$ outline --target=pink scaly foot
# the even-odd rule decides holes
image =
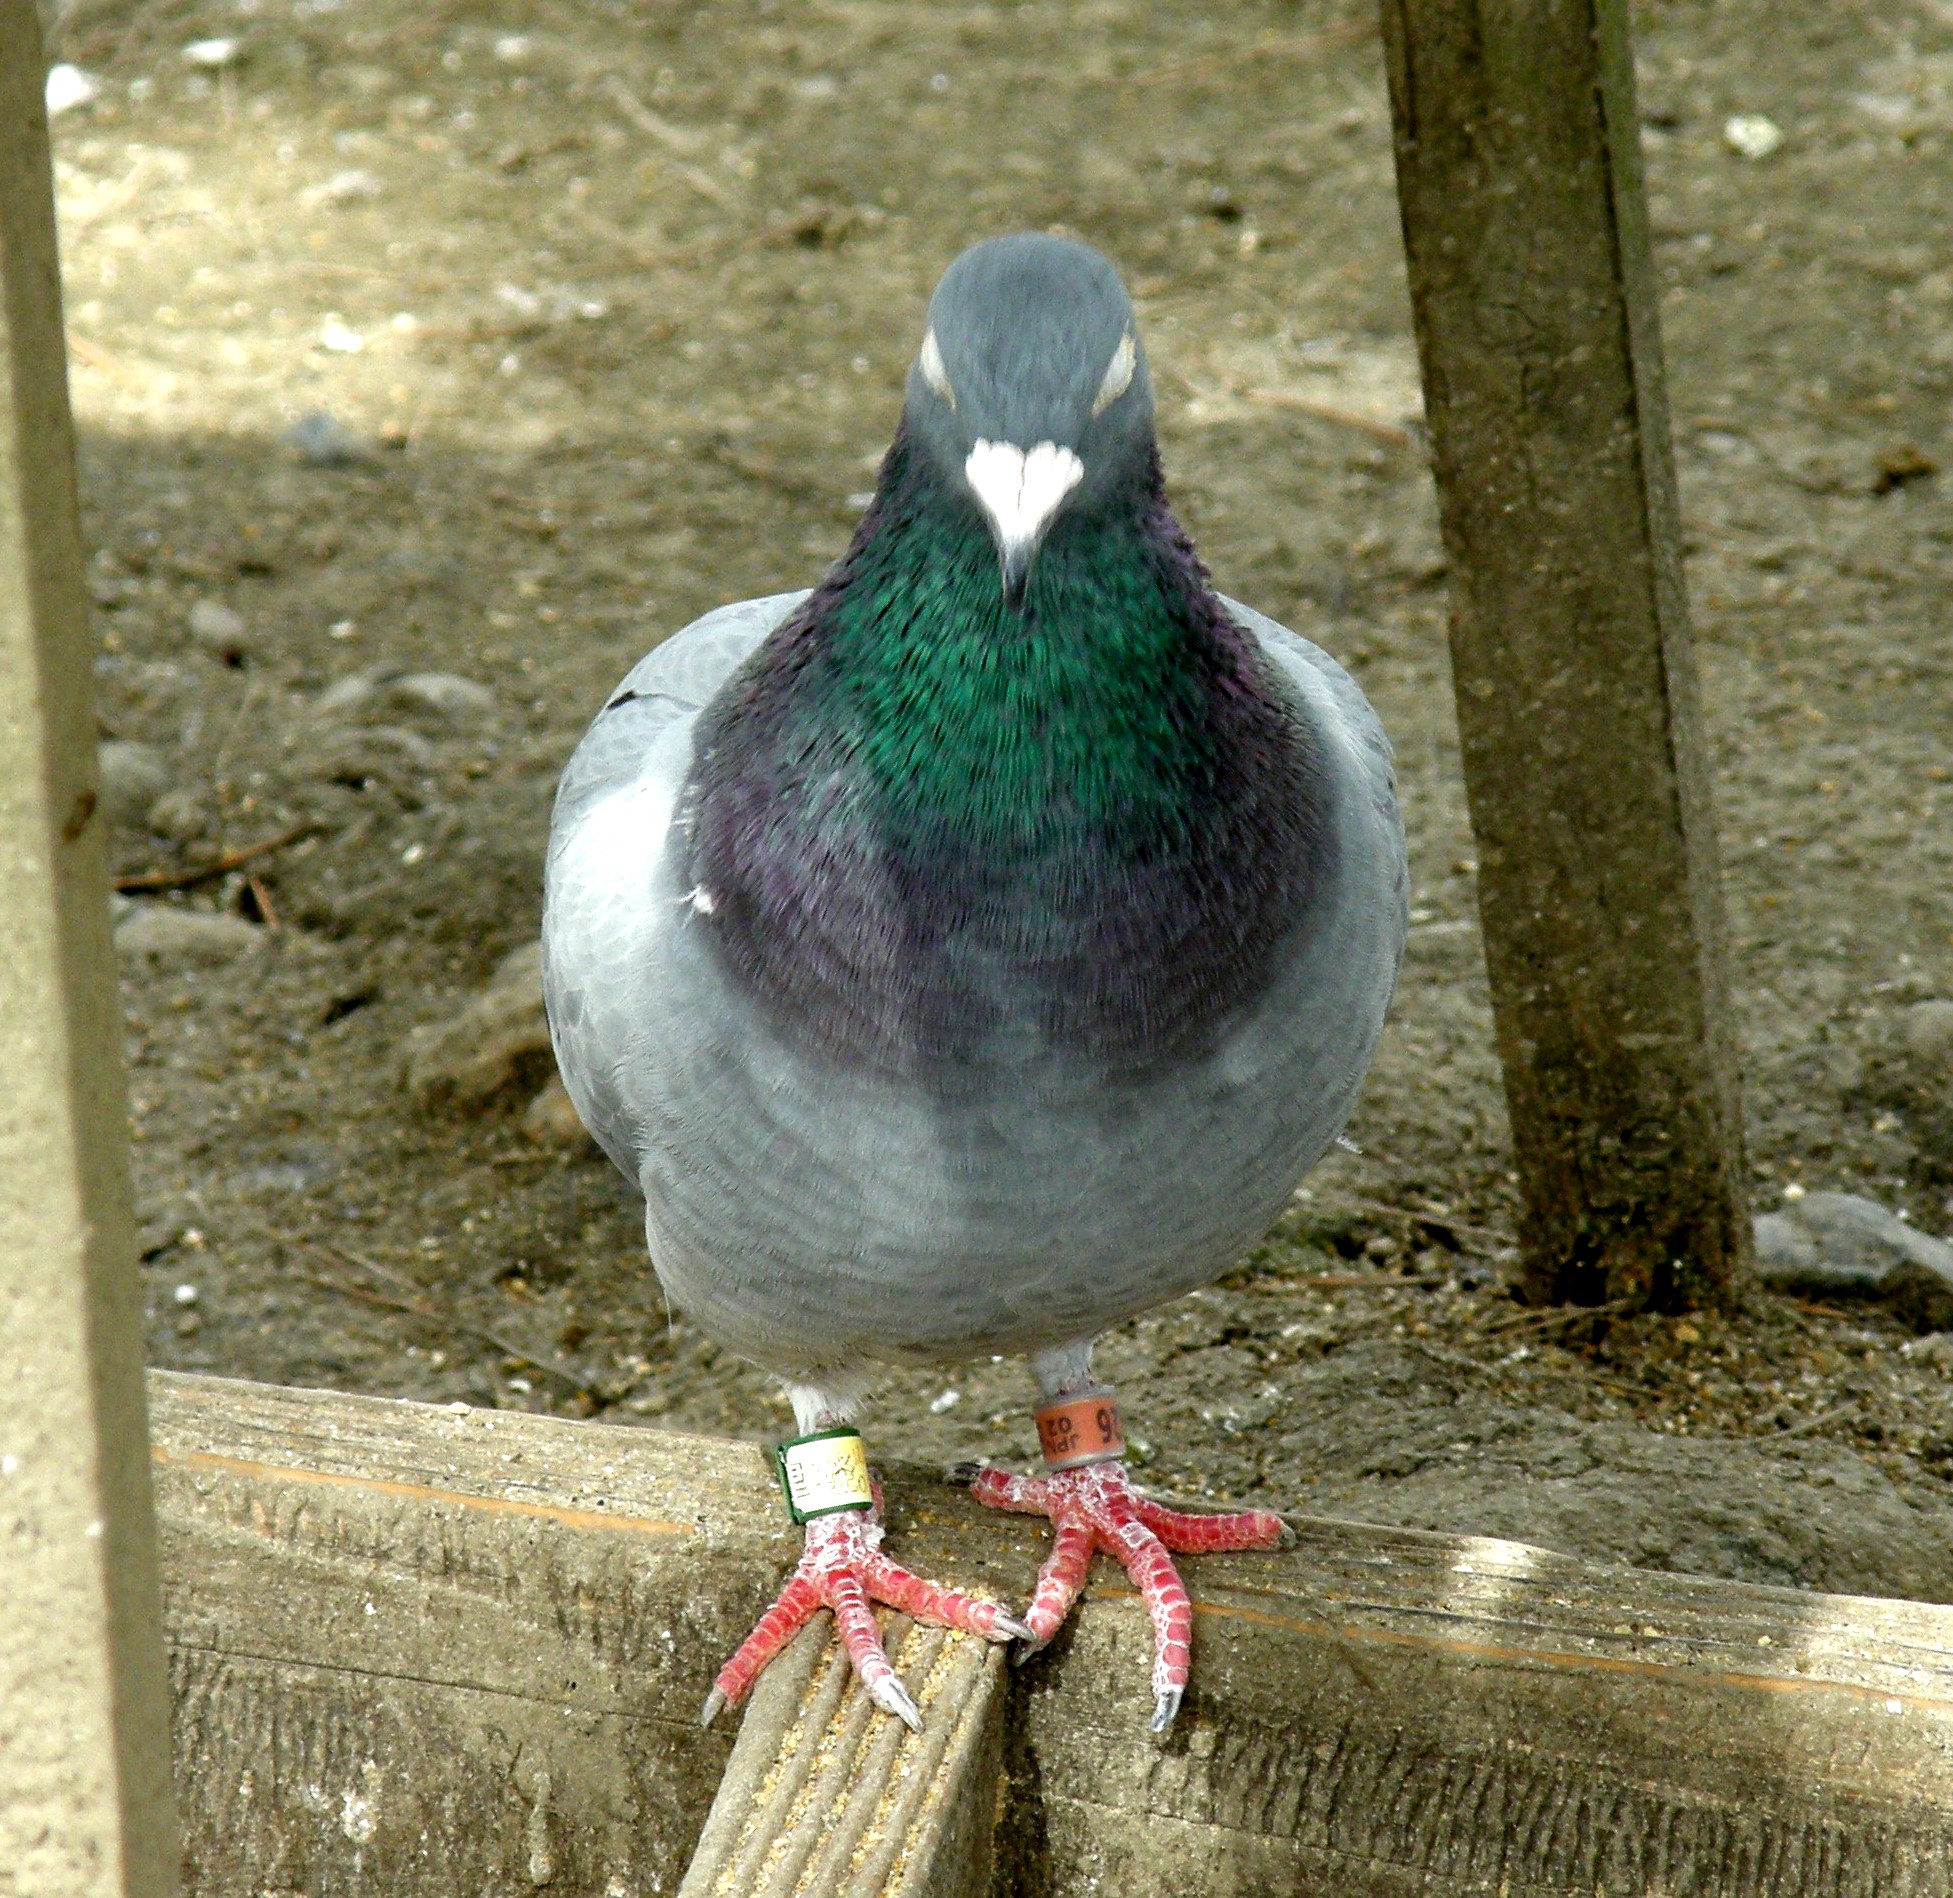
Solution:
[[[971,1474],[970,1487],[977,1500],[989,1506],[1047,1517],[1056,1526],[1052,1550],[1041,1570],[1025,1620],[1033,1634],[1032,1653],[1055,1636],[1083,1588],[1093,1553],[1101,1549],[1119,1562],[1137,1584],[1152,1621],[1155,1637],[1153,1733],[1164,1734],[1177,1715],[1188,1679],[1193,1607],[1169,1553],[1205,1553],[1273,1548],[1293,1541],[1293,1534],[1279,1516],[1263,1511],[1197,1516],[1165,1508],[1137,1492],[1122,1461],[1107,1460],[1027,1478],[985,1467]]]
[[[725,1707],[739,1703],[766,1665],[822,1606],[831,1610],[854,1669],[874,1704],[920,1732],[921,1713],[887,1657],[869,1602],[880,1601],[919,1621],[951,1627],[997,1642],[1032,1639],[1032,1630],[996,1605],[919,1578],[880,1552],[883,1531],[878,1510],[850,1510],[820,1517],[806,1524],[804,1554],[776,1600],[721,1671],[701,1713],[708,1726]]]

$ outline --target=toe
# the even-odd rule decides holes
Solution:
[[[796,1570],[772,1606],[720,1672],[701,1717],[708,1724],[726,1706],[740,1701],[771,1659],[778,1653],[821,1605],[818,1589],[806,1575]]]
[[[1047,1479],[1019,1476],[993,1467],[985,1466],[978,1469],[969,1486],[976,1500],[988,1506],[1025,1514],[1051,1516],[1050,1487]]]
[[[862,1573],[852,1569],[831,1577],[827,1599],[855,1675],[876,1706],[900,1719],[914,1731],[921,1731],[921,1714],[890,1662],[868,1599]]]
[[[1061,1626],[1084,1586],[1095,1543],[1094,1530],[1078,1522],[1063,1522],[1056,1527],[1050,1552],[1040,1572],[1024,1619],[1038,1648],[1047,1644]]]
[[[1133,1523],[1114,1545],[1123,1566],[1138,1586],[1155,1633],[1155,1659],[1153,1681],[1156,1697],[1156,1719],[1170,1697],[1175,1710],[1189,1676],[1192,1626],[1192,1603],[1167,1549],[1147,1528]]]
[[[1137,1516],[1170,1550],[1186,1554],[1233,1552],[1288,1546],[1294,1541],[1293,1533],[1278,1515],[1267,1511],[1249,1511],[1212,1515],[1192,1514],[1174,1510],[1135,1494],[1131,1500]]]
[[[877,1551],[866,1558],[861,1579],[869,1595],[923,1623],[950,1627],[985,1639],[1001,1641],[1015,1638],[1016,1623],[1003,1627],[1008,1618],[997,1604],[921,1578]]]

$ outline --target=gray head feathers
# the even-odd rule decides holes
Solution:
[[[1060,511],[1086,509],[1148,477],[1152,461],[1154,410],[1146,360],[1130,300],[1113,265],[1088,245],[1044,234],[1021,234],[980,242],[952,262],[936,290],[907,391],[904,430],[931,458],[953,490],[969,492],[988,518],[1002,558],[1007,593],[1019,592],[1040,539]]]

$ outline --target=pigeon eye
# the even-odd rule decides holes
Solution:
[[[1131,383],[1135,368],[1136,354],[1132,335],[1129,330],[1121,338],[1107,367],[1091,408],[1091,416],[1096,417],[1124,394]]]
[[[931,390],[953,410],[956,406],[956,399],[933,328],[925,334],[919,357],[919,368],[924,380]]]

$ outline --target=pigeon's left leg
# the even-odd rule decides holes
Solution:
[[[1048,1472],[1042,1477],[1018,1477],[993,1469],[966,1471],[976,1499],[993,1507],[1046,1516],[1056,1526],[1052,1550],[1038,1578],[1025,1619],[1034,1637],[1032,1653],[1050,1641],[1083,1590],[1093,1552],[1102,1550],[1120,1562],[1139,1588],[1153,1624],[1155,1639],[1153,1732],[1164,1733],[1178,1713],[1189,1675],[1193,1607],[1170,1554],[1270,1549],[1294,1540],[1279,1516],[1261,1510],[1200,1517],[1165,1508],[1134,1489],[1123,1461],[1123,1440],[1113,1393],[1090,1378],[1089,1346],[1074,1346],[1033,1360],[1046,1399],[1036,1414]]]
[[[882,1602],[920,1621],[935,1623],[999,1642],[1031,1638],[1032,1630],[996,1605],[918,1577],[882,1553],[881,1494],[869,1476],[858,1433],[845,1423],[845,1409],[798,1386],[791,1390],[803,1435],[781,1447],[777,1460],[790,1511],[805,1525],[805,1552],[772,1606],[721,1670],[702,1713],[705,1724],[742,1699],[769,1662],[822,1606],[830,1609],[854,1671],[875,1704],[919,1732],[922,1716],[886,1653],[870,1603]]]

